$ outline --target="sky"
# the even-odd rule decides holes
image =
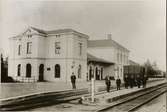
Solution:
[[[116,41],[122,45],[130,50],[130,59],[138,63],[142,64],[148,59],[152,62],[156,62],[158,67],[162,70],[166,70],[166,0],[111,0],[105,1],[99,0],[89,1],[85,1],[79,0],[71,1],[63,0],[65,1],[45,0],[1,0],[0,5],[0,43],[0,47],[7,56],[9,53],[9,43],[8,38],[19,34],[23,32],[30,26],[31,26],[46,30],[53,30],[58,29],[71,28],[75,30],[86,34],[90,36],[90,39],[106,39],[108,34],[112,34],[112,39]]]

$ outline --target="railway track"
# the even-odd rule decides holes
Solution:
[[[0,111],[21,111],[35,108],[39,108],[41,107],[55,105],[59,104],[73,100],[75,100],[79,99],[83,96],[87,96],[86,97],[90,96],[90,91],[89,93],[88,89],[79,89],[77,90],[72,90],[57,92],[44,93],[39,95],[35,95],[26,97],[22,97],[14,100],[9,101],[1,102],[0,107]],[[103,89],[101,89],[98,93],[97,91],[96,95],[101,94],[107,93],[106,92],[105,88]],[[112,88],[112,91],[116,91],[117,90]]]
[[[57,92],[44,93],[36,96],[37,95],[31,96],[18,98],[18,99],[10,101],[9,99],[9,101],[1,102],[0,107],[0,111],[8,111],[15,110],[13,111],[23,110],[27,110],[35,108],[38,108],[46,106],[57,105],[61,103],[68,102],[74,100],[80,99],[83,96],[89,97],[90,95],[89,91],[87,90],[89,89],[81,89],[77,90],[72,90]],[[97,92],[96,95],[98,94],[102,94],[106,93],[105,90],[101,89],[100,92]],[[111,92],[116,91],[116,89],[112,88]],[[120,99],[122,98],[117,98]]]
[[[43,106],[49,106],[47,105],[57,104],[71,100],[73,100],[79,98],[80,98],[80,96],[84,94],[88,94],[89,93],[87,89],[80,89],[78,90],[72,90],[60,92],[56,92],[46,93],[40,95],[20,98],[13,101],[6,101],[0,105],[0,111],[7,111],[16,110],[14,111],[19,110],[25,110],[29,109],[36,108]]]
[[[147,91],[142,91],[138,93],[132,95],[121,99],[111,104],[113,105],[103,108],[104,109],[99,109],[98,112],[112,112],[110,111],[117,112],[130,112],[134,111],[139,108],[143,105],[147,103],[164,93],[167,92],[167,85],[165,82],[165,84],[154,87],[146,90]],[[110,101],[109,103],[111,103]]]

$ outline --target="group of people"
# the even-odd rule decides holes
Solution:
[[[140,75],[138,73],[135,79],[134,75],[131,75],[129,78],[126,74],[124,79],[125,85],[125,87],[127,90],[129,85],[131,89],[132,88],[137,85],[138,88],[142,87],[141,86],[142,84],[144,89],[146,87],[147,77],[145,74],[143,77],[140,77]]]
[[[135,79],[134,75],[132,75],[129,77],[126,75],[125,74],[124,83],[125,87],[127,90],[129,85],[131,89],[132,88],[137,85],[138,88],[142,87],[141,86],[142,84],[144,89],[146,87],[147,77],[145,74],[143,77],[140,77],[139,73],[136,77]],[[111,79],[108,74],[105,79],[106,89],[107,92],[110,92],[111,84]],[[120,90],[121,84],[121,78],[120,80],[119,75],[116,80],[116,86],[117,90]]]
[[[105,79],[106,88],[107,92],[110,92],[111,84],[111,76],[110,78],[108,74]],[[121,83],[121,79],[118,77],[116,80],[117,90],[120,90]]]
[[[145,74],[142,78],[141,78],[139,74],[138,74],[135,79],[134,75],[131,75],[129,78],[128,75],[125,75],[124,80],[124,84],[126,89],[128,89],[128,87],[129,85],[131,89],[132,88],[136,85],[137,85],[139,89],[142,84],[144,89],[146,87],[147,77]],[[111,78],[108,74],[105,78],[106,90],[108,92],[110,92],[111,84]],[[74,73],[72,73],[71,78],[72,88],[75,89],[76,89],[76,75],[75,77]],[[116,84],[117,90],[120,90],[121,84],[121,78],[120,80],[119,75],[116,80]]]

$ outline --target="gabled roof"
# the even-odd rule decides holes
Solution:
[[[28,30],[33,30],[40,34],[41,34],[46,37],[50,35],[56,34],[69,33],[75,33],[81,36],[86,37],[88,38],[89,36],[85,34],[78,32],[72,29],[64,29],[52,30],[48,31],[33,27],[29,27],[25,32],[20,35],[14,37],[18,37],[25,34]]]
[[[98,62],[110,64],[112,64],[114,63],[107,60],[100,58],[96,56],[91,55],[93,54],[87,53],[87,59],[90,61]]]
[[[102,40],[89,40],[88,43],[88,47],[112,47],[112,46],[125,50],[129,52],[129,50],[121,45],[115,41],[111,39],[106,39]]]
[[[38,32],[38,33],[47,34],[44,30],[33,27],[29,27],[32,29]]]
[[[88,35],[78,32],[72,29],[59,29],[57,30],[45,31],[46,34],[55,34],[66,33],[70,32],[75,33],[88,37]]]
[[[130,60],[129,59],[129,64],[132,65],[140,65],[140,64],[134,61]]]

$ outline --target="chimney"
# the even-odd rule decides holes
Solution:
[[[108,40],[112,40],[112,34],[107,34],[107,38]]]

